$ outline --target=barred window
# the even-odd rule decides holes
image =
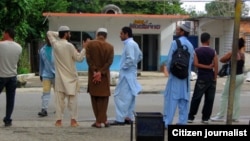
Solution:
[[[246,52],[250,53],[250,35],[245,35],[245,40]]]

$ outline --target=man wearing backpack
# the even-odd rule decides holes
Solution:
[[[190,75],[189,75],[185,78],[180,78],[174,75],[171,71],[171,63],[173,58],[172,57],[174,53],[177,49],[178,48],[177,44],[178,43],[174,40],[171,45],[171,47],[168,54],[168,60],[166,63],[167,68],[169,73],[168,81],[166,85],[166,88],[164,92],[164,107],[163,111],[164,115],[163,119],[165,123],[165,128],[168,128],[168,125],[172,124],[175,113],[177,107],[177,105],[179,109],[178,118],[177,124],[182,125],[187,124],[189,107],[190,91]],[[185,23],[178,26],[177,26],[176,30],[176,34],[182,46],[188,49],[189,55],[188,74],[191,74],[191,67],[193,62],[194,56],[194,50],[193,46],[187,38],[189,35],[190,29],[190,25],[187,23]]]

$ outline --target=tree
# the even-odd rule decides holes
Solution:
[[[30,42],[33,39],[44,37],[44,33],[45,34],[48,27],[47,22],[43,20],[45,20],[45,19],[42,14],[44,12],[66,12],[68,7],[70,3],[69,3],[65,0],[58,0],[54,1],[48,0],[29,0],[30,6],[29,4],[26,10],[30,11],[29,12],[29,14],[27,18],[26,19],[29,24],[29,28],[27,28],[28,32],[28,37],[26,38],[26,42]]]
[[[41,38],[47,28],[47,23],[43,23],[44,19],[42,15],[43,12],[47,12],[51,11],[53,12],[57,12],[61,11],[66,12],[69,4],[66,0],[59,0],[55,1],[47,0],[1,0],[0,3],[0,21],[2,21],[0,25],[0,31],[2,31],[7,28],[14,28],[15,32],[16,32],[15,41],[19,43],[23,47],[23,51],[18,67],[18,73],[28,73],[30,67],[28,55],[27,43],[29,43],[34,39]]]
[[[67,8],[70,3],[65,0],[59,0],[55,1],[47,0],[1,0],[0,5],[0,20],[5,22],[0,24],[0,29],[1,31],[8,27],[15,28],[15,29],[17,33],[17,38],[19,42],[23,45],[24,45],[23,41],[29,42],[31,38],[40,38],[40,34],[42,30],[43,32],[45,27],[47,28],[47,25],[43,23],[44,19],[44,18],[42,14],[44,12],[66,12]]]
[[[205,8],[207,12],[207,16],[217,16],[230,17],[234,16],[235,10],[234,6],[234,2],[227,1],[223,0],[215,0],[217,1],[213,1],[207,4],[206,4]],[[244,16],[248,15],[249,7],[244,3],[243,2],[242,9],[242,16]]]
[[[101,8],[102,10],[103,5],[101,5],[100,1],[102,0],[69,0],[67,1],[71,1],[71,3],[68,8],[68,12],[71,13],[100,13]]]
[[[78,13],[80,12],[85,13],[101,13],[103,7],[104,7],[109,4],[113,4],[117,6],[121,9],[124,14],[187,14],[185,10],[181,7],[181,4],[179,0],[174,0],[171,2],[163,0],[162,1],[158,0],[138,0],[140,1],[134,0],[73,0],[69,8],[69,12]]]

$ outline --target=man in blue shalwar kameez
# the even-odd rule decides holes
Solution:
[[[137,78],[137,65],[142,59],[142,53],[138,45],[133,39],[132,29],[128,27],[123,27],[120,33],[120,37],[124,44],[123,53],[122,51],[120,66],[119,76],[119,80],[114,93],[115,110],[116,114],[116,118],[115,121],[110,125],[119,125],[130,124],[134,118],[134,114],[133,114],[135,106],[135,99],[138,94],[142,89],[141,85],[138,83]]]
[[[38,113],[39,116],[42,117],[48,116],[47,109],[48,111],[49,102],[51,98],[51,91],[52,85],[54,90],[55,82],[55,71],[53,53],[53,48],[52,48],[49,40],[47,36],[46,38],[46,44],[40,49],[39,54],[39,70],[40,80],[42,81],[43,89],[42,98],[41,96],[42,101],[41,108],[41,112]]]
[[[165,128],[168,128],[168,125],[172,124],[177,106],[178,106],[179,111],[177,124],[179,124],[183,125],[187,123],[188,117],[189,106],[190,94],[190,75],[186,78],[184,79],[180,79],[173,75],[170,70],[170,66],[172,58],[172,55],[177,48],[177,44],[175,40],[171,43],[171,47],[168,54],[168,59],[166,64],[169,74],[168,81],[166,85],[166,88],[164,92],[164,115],[163,119],[165,123]],[[194,55],[194,50],[193,46],[186,37],[189,35],[190,30],[190,26],[186,23],[178,26],[177,26],[176,30],[176,34],[178,37],[181,43],[182,44],[186,45],[190,54],[189,65],[189,74],[192,74],[191,73],[191,67],[193,63]]]

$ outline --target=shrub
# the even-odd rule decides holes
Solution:
[[[20,74],[25,74],[30,73],[30,68],[29,53],[27,47],[23,47],[22,53],[20,57],[20,59],[18,63],[17,73]]]

